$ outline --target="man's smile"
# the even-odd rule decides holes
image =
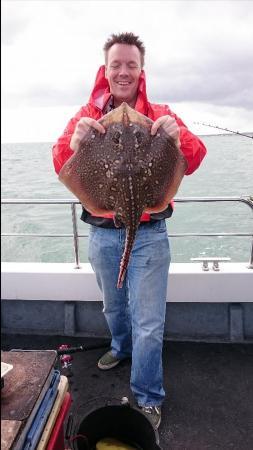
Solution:
[[[127,86],[131,84],[131,82],[129,81],[116,81],[116,85],[117,84],[121,86]]]

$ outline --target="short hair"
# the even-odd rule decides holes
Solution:
[[[105,54],[105,59],[107,63],[107,58],[108,50],[115,44],[119,44],[134,45],[139,49],[141,58],[141,66],[143,67],[144,65],[145,47],[142,41],[140,40],[139,36],[134,35],[132,32],[124,32],[126,33],[113,34],[108,38],[104,45],[103,49]]]

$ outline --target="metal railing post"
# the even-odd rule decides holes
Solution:
[[[76,269],[80,269],[81,268],[80,264],[79,253],[79,241],[77,223],[76,211],[76,207],[75,203],[71,203],[72,217],[73,232],[74,244],[75,263],[75,267]]]
[[[248,268],[253,269],[253,238],[252,240],[252,244],[251,251],[250,260]]]

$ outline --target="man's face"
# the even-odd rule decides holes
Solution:
[[[114,100],[115,106],[119,106],[123,102],[127,102],[131,107],[135,106],[137,95],[139,79],[141,72],[141,57],[139,49],[135,45],[119,44],[115,44],[108,50],[105,76],[108,80],[111,94],[114,96]]]

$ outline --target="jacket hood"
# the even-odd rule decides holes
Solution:
[[[108,81],[105,76],[105,65],[102,65],[99,69],[96,76],[95,84],[89,99],[89,103],[101,110],[103,110],[108,101],[111,96],[110,89]],[[145,73],[143,69],[140,75],[139,82],[137,99],[135,109],[142,114],[146,114],[148,110],[148,101],[146,91],[146,84]]]

